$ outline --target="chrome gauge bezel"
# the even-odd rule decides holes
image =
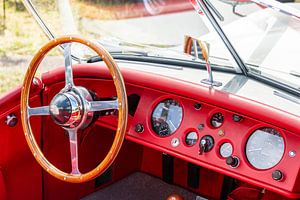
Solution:
[[[209,123],[212,128],[217,129],[215,128],[220,128],[223,124],[225,119],[224,114],[221,112],[216,112],[212,114],[209,120]],[[222,121],[219,121],[220,120]]]
[[[272,168],[279,164],[282,159],[284,155],[286,146],[284,138],[282,134],[277,130],[273,128],[267,127],[262,127],[256,129],[251,133],[246,142],[245,147],[245,155],[248,162],[252,167],[258,170],[267,170]]]
[[[220,145],[219,152],[219,153],[222,158],[226,158],[230,156],[232,156],[233,152],[233,145],[229,142],[224,142]],[[229,147],[230,149],[229,148],[230,153],[227,155],[226,156],[223,152],[225,151],[223,150],[228,150]],[[224,149],[225,148],[227,149]]]
[[[184,142],[186,146],[191,147],[198,143],[199,139],[199,136],[197,132],[193,130],[190,131],[189,131],[185,134],[184,138]],[[191,137],[192,134],[194,138],[188,138]],[[191,141],[193,140],[193,142],[192,143],[188,143]]]
[[[156,103],[151,113],[150,120],[151,127],[156,136],[163,137],[167,137],[173,134],[178,130],[182,123],[183,117],[183,107],[181,101],[178,100],[173,98],[166,98]],[[168,133],[162,133],[154,126],[159,126],[154,124],[157,123],[157,119],[161,117],[154,117],[156,111],[157,113],[158,111],[158,110],[162,104],[169,103],[167,102],[171,102],[179,108],[177,115],[180,116],[179,123],[177,120],[177,123],[173,123],[171,119],[168,120],[169,115],[165,116],[166,118],[167,119],[163,119],[159,122],[161,127],[163,125],[167,127],[167,125],[169,126],[173,126],[173,130],[168,131]],[[156,122],[154,121],[156,120]],[[170,121],[172,122],[169,122]],[[165,124],[162,124],[163,123]]]

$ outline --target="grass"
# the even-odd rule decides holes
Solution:
[[[14,67],[10,68],[0,68],[0,96],[19,85],[22,82],[24,73],[23,71]]]
[[[8,7],[6,11],[6,28],[4,32],[0,37],[0,56],[23,55],[33,54],[42,44],[46,43],[47,39],[45,35],[40,31],[40,29],[33,19],[27,11],[15,11],[13,7]]]
[[[14,1],[6,1],[6,9],[5,30],[0,31],[0,96],[6,92],[14,88],[22,82],[28,63],[28,59],[24,59],[20,62],[15,62],[19,58],[23,56],[32,56],[41,46],[45,44],[49,41],[39,26],[20,1]],[[46,9],[41,11],[48,14],[44,16],[53,16],[52,21],[60,19],[52,13],[54,9],[48,5],[42,7]],[[0,17],[4,16],[2,8],[3,4],[3,1],[0,1]],[[39,4],[49,4],[50,1],[44,1],[38,0]],[[51,51],[50,55],[57,55],[61,54],[57,51]],[[3,18],[1,18],[0,23],[3,23]],[[57,28],[56,26],[51,28]],[[14,3],[17,2],[17,5]]]

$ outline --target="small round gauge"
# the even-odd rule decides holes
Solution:
[[[172,99],[167,99],[165,100],[160,102],[155,108],[152,114],[151,121],[152,127],[155,133],[160,136],[168,136],[175,132],[177,130],[181,123],[183,114],[183,110],[181,106],[176,100]]]
[[[223,123],[224,119],[224,117],[222,113],[218,112],[219,113],[215,113],[211,118],[210,122],[213,127],[216,128],[220,127]]]
[[[198,140],[198,136],[196,132],[192,131],[193,132],[189,132],[186,136],[185,141],[186,145],[190,146],[194,146],[192,145],[196,144],[197,140]]]
[[[220,147],[220,155],[224,158],[226,158],[232,155],[233,151],[233,147],[231,143],[227,142],[225,143],[223,143]]]
[[[246,145],[246,156],[248,160],[252,166],[258,169],[268,169],[273,167],[277,164],[278,164],[282,157],[284,153],[284,147],[285,149],[284,140],[282,137],[279,132],[272,128],[260,128],[262,129],[257,129],[249,138]]]

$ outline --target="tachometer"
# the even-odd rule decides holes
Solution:
[[[249,138],[246,145],[246,154],[247,158],[251,165],[258,169],[267,169],[271,168],[277,164],[278,164],[282,157],[284,152],[284,147],[285,147],[283,138],[282,137],[279,132],[272,128],[263,128],[256,130]]]
[[[166,136],[170,135],[176,131],[180,125],[182,120],[183,111],[181,106],[176,100],[170,99],[166,99],[158,104],[154,110],[152,114],[151,121],[154,132],[160,136]]]

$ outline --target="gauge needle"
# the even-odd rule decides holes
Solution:
[[[261,149],[263,148],[255,148],[257,149],[252,149],[248,150],[248,152],[259,151],[263,150]]]
[[[171,126],[172,124],[173,130],[176,130],[176,128],[172,121],[170,120],[168,120],[168,121]]]
[[[168,107],[164,106],[163,105],[163,109],[168,111],[170,109]]]
[[[231,146],[228,145],[227,147],[226,145],[224,150],[230,150]]]

